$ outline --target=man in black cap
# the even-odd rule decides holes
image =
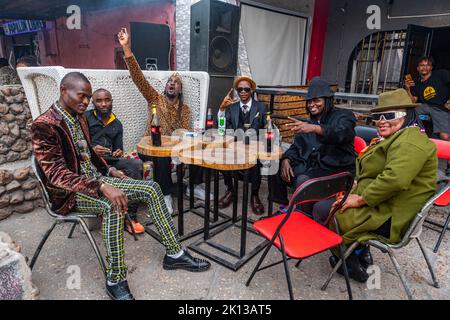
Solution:
[[[333,108],[333,94],[328,83],[316,76],[311,82],[306,98],[307,110],[310,116],[310,122],[295,121],[287,124],[295,133],[294,141],[290,148],[283,155],[279,174],[273,177],[275,183],[273,183],[274,189],[273,199],[280,204],[281,212],[288,203],[286,186],[291,186],[296,188],[309,179],[325,176],[344,171],[355,172],[355,160],[354,143],[356,119],[351,111]],[[313,214],[313,204],[303,205],[301,210],[308,214]],[[323,222],[327,217],[315,217],[315,219]]]

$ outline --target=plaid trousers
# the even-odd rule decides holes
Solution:
[[[77,193],[75,210],[79,212],[94,212],[102,215],[102,232],[103,238],[106,248],[107,272],[107,279],[112,282],[118,282],[126,279],[127,268],[124,261],[123,234],[124,224],[124,214],[117,211],[109,200],[105,197],[94,198],[81,193]],[[107,177],[103,177],[103,182],[107,183],[123,191],[127,196],[129,201],[144,202],[147,206],[147,217],[152,219],[159,233],[166,248],[166,253],[170,255],[178,253],[182,249],[180,244],[179,237],[174,225],[173,220],[167,209],[162,192],[157,182],[129,179],[122,179]]]

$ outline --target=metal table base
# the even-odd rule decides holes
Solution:
[[[209,223],[209,210],[205,209],[205,224],[204,237],[198,240],[189,246],[190,249],[236,272],[240,268],[267,245],[267,240],[257,233],[252,227],[248,228],[248,224],[254,222],[248,219],[248,198],[249,170],[245,170],[244,173],[243,198],[242,203],[242,215],[239,219],[237,216],[238,190],[238,178],[237,173],[234,174],[233,197],[233,217],[230,221],[210,232]],[[212,238],[231,227],[239,227],[241,232],[240,247],[239,252],[231,248],[213,241]],[[262,238],[264,241],[260,243],[248,253],[246,252],[247,232],[248,231]],[[206,250],[200,247],[205,244],[208,245],[232,257],[237,258],[237,261],[232,262]],[[209,203],[209,192],[208,184],[209,186],[210,169],[206,168],[206,198],[205,204]],[[214,193],[214,198],[217,199],[218,194]],[[216,171],[215,175],[218,175],[217,169]],[[239,221],[241,225],[237,225]]]
[[[178,233],[181,241],[184,241],[204,232],[204,227],[192,231],[184,235],[184,214],[191,212],[205,220],[205,214],[204,214],[206,206],[210,207],[209,192],[210,194],[210,178],[207,180],[205,193],[208,195],[204,205],[200,204],[195,204],[194,197],[194,185],[190,176],[189,179],[189,186],[190,190],[189,205],[189,209],[184,209],[183,198],[183,164],[179,164],[177,167],[177,195],[178,211],[173,214],[172,217],[178,216]],[[222,225],[230,221],[231,219],[228,215],[218,210],[218,200],[216,195],[214,199],[213,218],[213,223],[209,223],[209,228],[214,228]],[[151,228],[154,222],[149,222],[144,226],[147,233],[159,242],[162,243],[161,237],[158,232]],[[218,172],[214,180],[214,189],[218,191],[219,185]],[[195,209],[204,208],[203,212]],[[208,210],[208,215],[210,211]]]

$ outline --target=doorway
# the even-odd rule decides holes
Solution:
[[[423,56],[432,56],[435,62],[433,70],[444,69],[450,70],[450,43],[448,40],[450,37],[450,27],[442,27],[432,28],[415,25],[408,25],[407,36],[402,67],[402,72],[400,80],[401,85],[403,85],[405,74],[411,74],[415,78],[418,76],[417,69],[418,60]]]

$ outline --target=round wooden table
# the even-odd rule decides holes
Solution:
[[[238,148],[241,150],[245,150],[246,153],[255,153],[258,160],[263,160],[272,161],[281,159],[283,152],[279,145],[272,145],[272,152],[266,152],[264,142],[260,141],[250,141],[250,143],[246,144],[242,141],[232,142],[232,143],[228,145],[228,148]]]
[[[249,169],[253,168],[257,163],[257,153],[238,144],[234,146],[231,142],[226,148],[209,145],[205,148],[201,150],[184,150],[180,152],[178,157],[180,161],[186,164],[200,166],[204,168],[205,172],[205,192],[204,237],[189,246],[193,250],[213,260],[222,265],[235,271],[248,261],[262,249],[267,244],[265,240],[246,254],[247,225],[248,221],[248,199]],[[216,211],[218,207],[218,198],[219,194],[218,181],[218,175],[219,171],[243,171],[244,181],[243,187],[242,210],[240,229],[240,248],[239,252],[220,243],[213,242],[212,238],[216,235],[230,227],[236,227],[235,223],[239,221],[237,218],[238,186],[238,179],[235,179],[233,190],[233,219],[210,233],[210,190],[211,170],[215,171],[214,210],[214,216],[216,220]],[[232,262],[209,252],[204,249],[204,243],[239,260]],[[252,229],[250,231],[256,234]]]

